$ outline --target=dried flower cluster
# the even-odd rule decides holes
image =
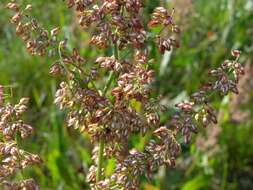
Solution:
[[[27,109],[28,98],[22,98],[19,103],[13,106],[8,103],[5,104],[3,100],[4,98],[3,90],[3,86],[0,86],[1,91],[0,96],[2,101],[0,104],[0,160],[1,164],[0,169],[0,187],[5,189],[18,190],[34,190],[38,189],[38,187],[33,179],[25,179],[21,181],[12,183],[11,177],[20,172],[27,167],[36,164],[40,164],[41,160],[39,156],[28,152],[24,150],[19,147],[19,139],[25,139],[31,134],[33,129],[30,125],[24,123],[22,119],[21,120],[22,115]]]
[[[217,123],[217,119],[216,115],[215,110],[210,103],[210,96],[216,91],[224,96],[228,94],[229,91],[234,92],[232,93],[238,94],[237,84],[240,76],[244,74],[244,69],[238,61],[240,56],[240,51],[234,49],[231,53],[235,60],[225,60],[221,65],[221,67],[214,69],[209,72],[210,76],[216,78],[216,80],[211,79],[208,83],[203,85],[201,90],[197,92],[192,94],[189,102],[182,102],[175,105],[181,110],[181,114],[174,117],[173,125],[179,130],[181,131],[187,144],[190,140],[191,136],[191,132],[196,133],[198,129],[198,126],[202,126],[206,127],[212,123],[215,124]]]
[[[11,19],[11,23],[15,25],[16,29],[16,34],[26,43],[26,47],[29,52],[33,55],[38,55],[42,56],[46,54],[52,54],[56,52],[57,50],[57,39],[56,37],[59,32],[59,28],[55,28],[53,29],[49,32],[45,29],[39,25],[36,19],[32,18],[29,14],[32,10],[32,5],[28,4],[27,6],[22,9],[22,7],[17,4],[13,2],[7,4],[6,8],[13,10],[15,13],[13,17]]]
[[[250,112],[250,110],[247,110],[243,109],[245,104],[246,105],[249,104],[251,100],[250,101],[250,97],[251,89],[253,89],[253,81],[252,83],[253,78],[250,76],[253,76],[253,69],[251,64],[249,60],[247,60],[247,62],[244,67],[245,73],[245,75],[243,76],[238,84],[238,89],[240,92],[240,93],[237,97],[236,95],[232,96],[230,103],[229,102],[230,108],[229,108],[231,115],[231,119],[237,123],[243,123],[251,117]]]
[[[82,58],[76,49],[69,54],[66,47],[66,40],[59,41],[56,36],[59,30],[57,27],[50,32],[46,31],[30,16],[26,16],[26,21],[22,20],[23,12],[32,8],[29,4],[22,12],[17,3],[10,3],[6,6],[17,14],[11,19],[18,29],[20,27],[24,30],[18,30],[17,34],[28,43],[28,51],[33,54],[43,55],[51,50],[57,50],[59,58],[53,64],[50,70],[50,74],[62,76],[62,81],[55,97],[55,103],[62,109],[68,110],[67,123],[69,127],[73,127],[89,134],[94,145],[93,158],[95,163],[90,168],[87,179],[93,189],[121,189],[134,190],[140,188],[140,176],[145,175],[149,178],[161,166],[165,164],[171,167],[175,166],[175,160],[181,151],[180,144],[176,141],[182,132],[186,143],[190,141],[192,132],[196,132],[199,126],[206,126],[217,121],[214,109],[209,101],[210,91],[221,91],[224,96],[230,91],[237,93],[236,85],[239,78],[243,73],[243,69],[238,60],[240,52],[236,50],[231,53],[236,59],[232,61],[226,61],[218,68],[209,73],[218,80],[212,80],[198,92],[192,94],[190,101],[178,103],[176,107],[180,110],[179,114],[174,116],[167,126],[160,123],[160,113],[164,111],[165,107],[159,104],[159,99],[151,98],[151,85],[154,79],[154,71],[150,69],[151,60],[149,56],[149,51],[146,41],[154,40],[153,36],[142,21],[142,14],[143,2],[139,0],[106,0],[102,1],[84,0],[67,0],[67,6],[75,10],[81,28],[95,27],[95,31],[90,40],[90,44],[102,49],[113,49],[113,55],[99,56],[90,68],[85,68],[86,59]],[[148,24],[148,28],[161,27],[160,33],[155,35],[155,39],[161,54],[179,46],[176,36],[180,31],[173,21],[174,9],[171,14],[163,7],[158,7],[154,11]],[[147,144],[143,151],[129,148],[129,141],[131,136],[138,133],[142,135],[153,133],[153,137]],[[116,162],[115,173],[111,176],[105,176],[103,159],[115,158]],[[105,85],[102,79],[109,73]],[[133,106],[133,102],[139,105],[140,109]],[[96,88],[102,84],[104,85],[102,89]],[[130,49],[128,54],[120,55]],[[24,27],[30,23],[32,27]],[[106,73],[101,77],[99,73]],[[31,37],[31,33],[36,37]],[[102,70],[107,72],[98,72]]]
[[[180,33],[180,30],[178,26],[174,24],[173,18],[174,10],[173,10],[172,14],[169,14],[167,10],[163,7],[157,7],[154,11],[152,15],[151,21],[148,23],[149,27],[154,28],[152,27],[162,26],[162,28],[159,34],[159,35],[156,36],[157,40],[156,41],[158,45],[159,49],[159,50],[163,55],[166,50],[169,51],[173,48],[179,48],[180,45],[179,44],[178,40],[171,34],[176,34]],[[166,30],[165,29],[169,30],[169,32],[172,32],[168,38],[167,34],[164,38],[164,36],[162,36],[162,32]]]

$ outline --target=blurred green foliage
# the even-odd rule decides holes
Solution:
[[[0,5],[0,83],[6,86],[10,85],[14,95],[10,100],[14,102],[21,97],[26,96],[31,98],[30,111],[25,118],[35,127],[35,134],[24,145],[29,150],[41,155],[44,161],[43,166],[27,170],[24,175],[34,177],[43,190],[69,190],[88,189],[85,179],[88,168],[92,161],[90,157],[91,147],[88,136],[82,135],[71,129],[66,128],[64,122],[64,113],[60,112],[52,103],[54,94],[59,81],[49,76],[48,72],[51,60],[39,57],[32,57],[27,53],[23,44],[15,35],[14,27],[9,23],[11,13],[4,8],[8,0],[1,0]],[[236,48],[244,51],[242,60],[252,68],[253,0],[214,0],[210,1],[198,0],[170,0],[166,1],[150,0],[145,0],[144,19],[147,21],[152,10],[161,3],[170,8],[175,7],[176,13],[176,19],[182,29],[181,40],[181,48],[161,57],[152,42],[148,43],[151,50],[151,57],[155,59],[154,69],[158,72],[154,87],[156,96],[160,95],[165,103],[172,106],[175,102],[185,98],[199,87],[200,81],[205,82],[208,69],[220,64],[225,58],[230,56],[230,50]],[[161,190],[178,189],[188,190],[207,189],[253,189],[253,125],[252,121],[253,107],[252,79],[242,89],[249,88],[241,92],[247,94],[247,100],[244,104],[239,101],[238,105],[231,105],[232,96],[223,99],[221,104],[218,97],[213,100],[216,106],[221,105],[220,113],[220,125],[199,133],[194,141],[201,142],[190,145],[183,145],[183,154],[178,160],[178,166],[174,169],[161,168],[152,181],[143,180],[143,189],[150,190],[163,189]],[[72,11],[68,10],[64,2],[49,0],[23,0],[22,3],[32,3],[34,8],[33,15],[42,23],[45,28],[50,29],[56,26],[60,26],[64,35],[68,38],[71,46],[77,47],[85,57],[93,57],[107,52],[99,52],[87,44],[88,34],[82,31],[76,24]],[[234,121],[231,111],[232,106],[245,112],[249,112],[248,117],[242,121]],[[146,140],[139,141],[139,137],[134,137],[132,141],[133,145],[141,149]],[[112,171],[115,162],[111,159],[108,163],[108,172]],[[165,121],[170,117],[171,113],[165,113],[162,119]],[[211,133],[217,128],[219,129],[216,136]],[[204,147],[210,142],[214,142],[209,148]],[[249,73],[250,79],[253,73]],[[170,112],[175,111],[171,107]]]

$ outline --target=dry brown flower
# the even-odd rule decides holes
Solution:
[[[13,106],[9,102],[5,103],[3,95],[3,91],[4,87],[1,85],[2,94],[0,95],[2,100],[2,104],[0,104],[0,160],[1,164],[0,169],[0,187],[3,188],[13,190],[34,190],[38,188],[34,180],[30,179],[17,182],[12,182],[11,177],[20,171],[32,165],[37,164],[41,164],[42,161],[38,155],[30,153],[24,150],[19,147],[19,142],[18,138],[19,136],[23,139],[27,138],[31,134],[33,130],[31,126],[23,122],[21,118],[22,114],[27,110],[28,98],[24,98],[20,99],[19,103]]]

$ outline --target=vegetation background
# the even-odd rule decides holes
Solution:
[[[247,71],[245,76],[240,85],[240,96],[229,95],[220,101],[213,102],[219,108],[219,126],[212,126],[196,135],[191,145],[183,145],[183,154],[177,161],[176,169],[161,168],[152,181],[143,180],[142,190],[160,190],[181,189],[186,190],[209,189],[253,189],[253,76],[252,54],[253,48],[253,0],[169,0],[165,1],[153,0],[145,0],[144,18],[148,19],[153,8],[162,4],[169,8],[174,7],[176,11],[175,16],[182,30],[181,37],[181,48],[160,57],[154,45],[150,43],[153,58],[158,62],[153,66],[158,76],[154,87],[156,94],[162,96],[162,100],[169,105],[184,99],[199,86],[200,81],[205,81],[208,69],[221,64],[225,57],[230,57],[230,49],[240,49],[243,53],[243,61]],[[64,113],[60,112],[52,103],[56,88],[59,82],[48,75],[51,60],[39,57],[33,57],[28,54],[22,42],[15,35],[14,27],[8,22],[12,13],[4,8],[8,0],[0,0],[0,85],[10,85],[13,91],[11,101],[15,102],[21,97],[31,97],[30,111],[26,119],[35,127],[35,133],[24,145],[27,149],[40,155],[44,161],[44,166],[30,169],[25,171],[25,176],[33,176],[40,185],[42,190],[70,190],[89,189],[85,181],[86,172],[91,162],[90,156],[91,146],[87,135],[81,134],[71,129],[67,129],[64,123]],[[34,4],[33,14],[47,29],[51,29],[55,26],[60,26],[64,35],[68,38],[71,45],[77,47],[84,57],[94,57],[100,53],[87,44],[88,33],[81,30],[76,22],[73,11],[69,10],[64,2],[59,0],[20,0],[19,2]],[[143,141],[136,137],[131,140],[136,147],[143,147]],[[113,169],[114,162],[108,164],[108,173]],[[165,113],[163,117],[167,118],[171,113]]]

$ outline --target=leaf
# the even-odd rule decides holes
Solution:
[[[182,190],[194,190],[203,189],[208,186],[208,179],[207,177],[202,175],[203,176],[198,176],[187,182],[186,183],[182,188]]]

